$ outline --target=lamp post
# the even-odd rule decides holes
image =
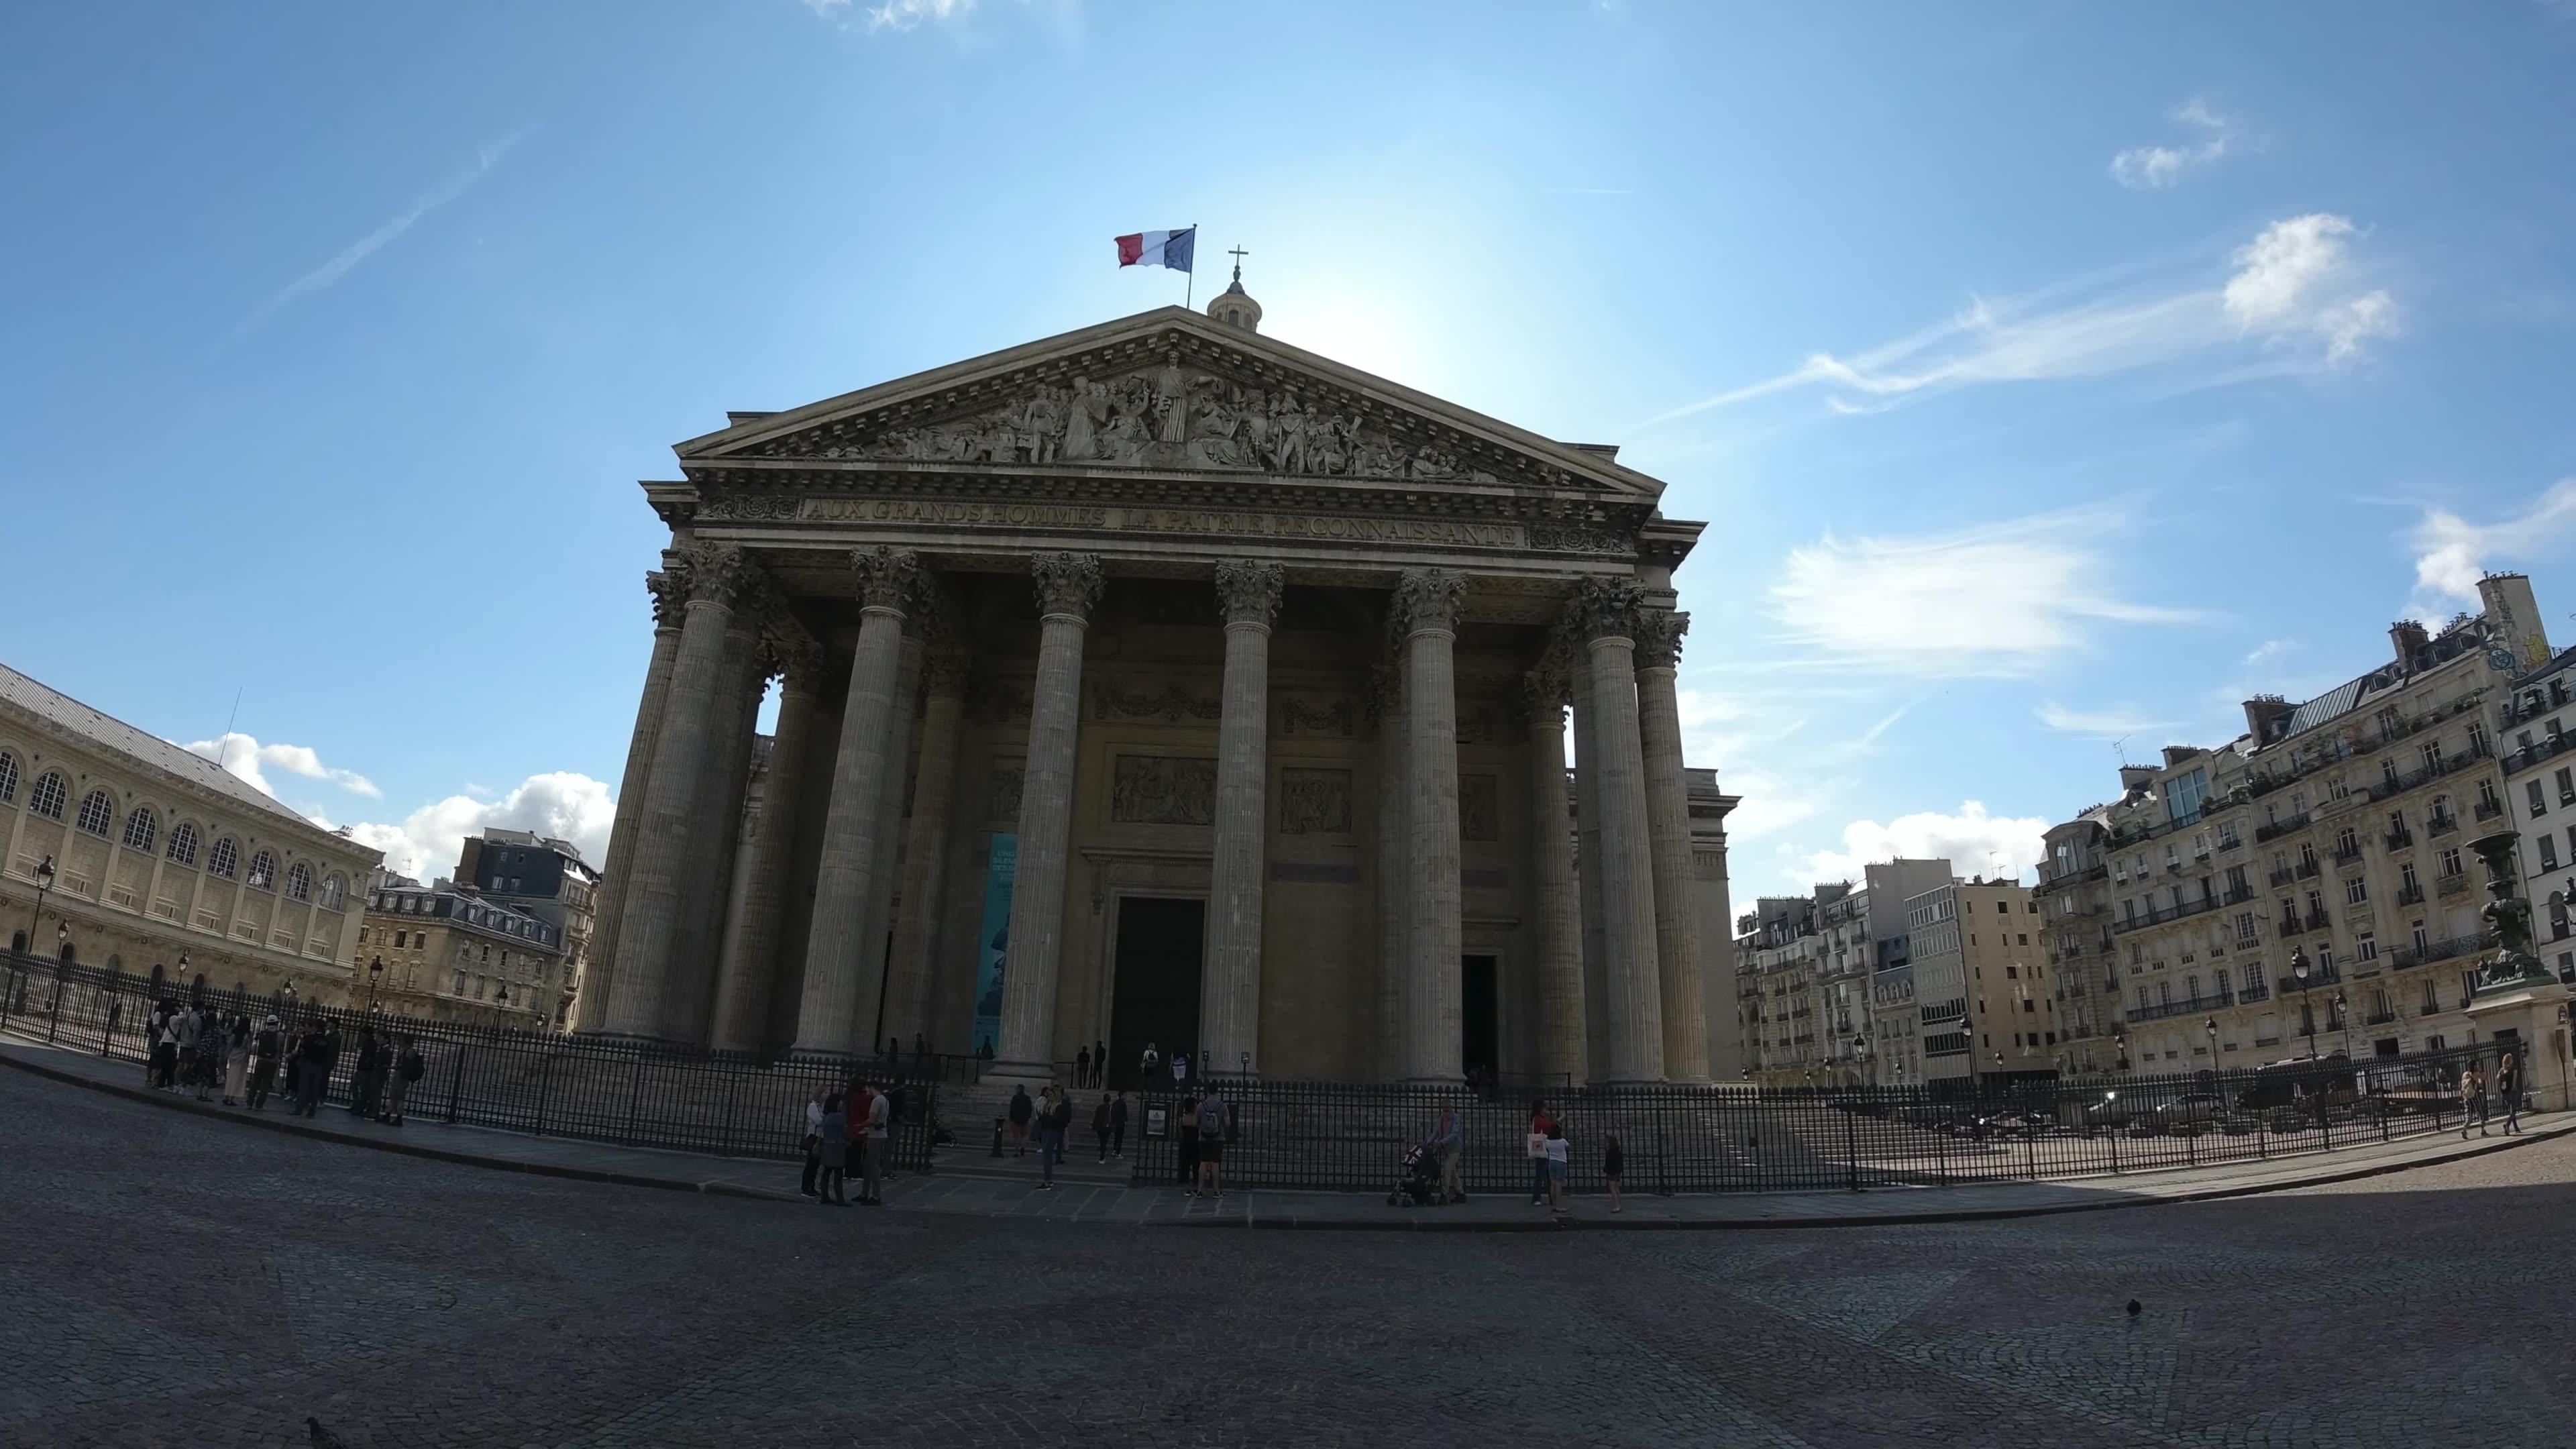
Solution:
[[[371,1014],[375,1011],[377,991],[384,969],[384,964],[380,955],[372,959],[369,966],[370,989],[366,1009]]]
[[[42,913],[44,898],[56,879],[56,870],[51,855],[46,855],[33,872],[38,888],[34,910],[31,914],[29,929],[26,938],[29,950],[33,950]]]
[[[2125,1031],[2124,1027],[2114,1026],[2115,1069],[2126,1072],[2130,1066],[2127,1054]]]
[[[2348,1063],[2351,1059],[2351,1046],[2348,1002],[2344,992],[2339,988],[2332,999],[2331,1006],[2341,1026],[2344,1040],[2344,1054]]]
[[[2314,1040],[2314,1026],[2309,987],[2310,966],[2303,948],[2294,948],[2290,962],[2293,977],[2302,993],[2303,1033],[2308,1039],[2308,1057],[2312,1062],[2316,1059]]]

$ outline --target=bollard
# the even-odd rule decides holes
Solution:
[[[993,1130],[990,1157],[998,1159],[1004,1156],[1004,1135],[1005,1121],[1003,1117],[997,1116],[993,1119]]]

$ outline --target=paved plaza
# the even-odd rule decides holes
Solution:
[[[2227,1201],[1970,1224],[1688,1233],[1455,1234],[1206,1232],[939,1213],[842,1211],[490,1171],[233,1124],[0,1071],[0,1303],[0,1444],[301,1444],[311,1414],[351,1445],[963,1444],[2544,1445],[2571,1442],[2561,1317],[2576,1145],[2564,1140],[2358,1182]]]

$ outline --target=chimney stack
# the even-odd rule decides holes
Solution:
[[[2401,672],[2413,672],[2417,667],[2418,658],[2429,642],[2429,636],[2423,624],[2413,620],[2401,620],[2391,625],[2389,631],[2395,662]]]
[[[2280,737],[2295,709],[2285,698],[2275,695],[2259,695],[2242,703],[2248,731],[2258,747],[2273,742]]]
[[[2491,646],[2512,651],[2519,669],[2529,670],[2546,663],[2552,654],[2544,623],[2527,576],[2517,573],[2495,573],[2482,576],[2478,585]]]

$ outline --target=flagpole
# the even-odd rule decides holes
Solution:
[[[1194,295],[1195,240],[1195,234],[1199,224],[1193,223],[1190,229],[1191,237],[1192,268],[1185,275],[1185,311],[1193,305]]]

